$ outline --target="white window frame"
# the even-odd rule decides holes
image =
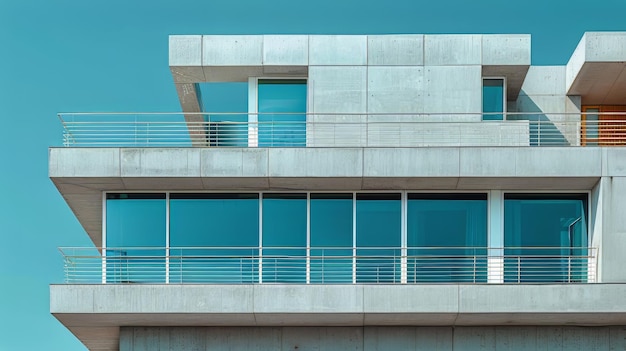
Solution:
[[[288,77],[249,77],[248,80],[248,147],[253,148],[258,147],[258,91],[259,80],[306,80],[307,92],[306,111],[309,112],[309,76],[290,76]]]

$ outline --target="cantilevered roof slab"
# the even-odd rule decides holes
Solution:
[[[581,95],[583,105],[626,105],[626,32],[589,32],[584,34],[567,65],[566,82],[567,95]]]
[[[438,35],[409,34],[395,35],[174,35],[169,37],[169,65],[177,90],[183,112],[198,112],[195,84],[207,82],[247,82],[249,77],[309,77],[309,67],[324,66],[346,67],[381,66],[482,66],[482,76],[487,77],[506,77],[508,100],[516,100],[530,65],[530,34],[452,34]]]
[[[622,166],[623,152],[618,148],[589,148],[567,147],[533,148],[527,147],[436,147],[432,148],[153,148],[51,148],[49,155],[49,176],[97,247],[102,245],[102,192],[163,191],[324,191],[345,190],[349,191],[388,190],[485,190],[494,189],[517,190],[591,190],[602,176],[623,176],[626,172]]]

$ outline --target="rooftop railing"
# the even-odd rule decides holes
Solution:
[[[378,248],[370,247],[359,248],[347,247],[318,248],[270,247],[193,247],[185,248],[143,247],[123,248],[60,248],[64,260],[65,282],[69,284],[124,284],[139,283],[162,284],[266,284],[270,283],[299,284],[387,284],[484,283],[512,284],[535,283],[596,283],[596,249],[584,247],[532,247],[520,248],[450,247],[411,247],[407,248],[387,247]]]
[[[261,113],[255,114],[243,113],[63,113],[58,115],[64,128],[63,145],[67,147],[423,147],[446,146],[607,146],[626,145],[626,112],[558,113],[513,112],[504,114],[460,113],[438,113],[410,114],[396,113],[374,114],[312,113]]]

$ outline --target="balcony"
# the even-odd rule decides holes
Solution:
[[[65,271],[65,283],[70,284],[297,284],[428,284],[451,283],[477,284],[481,283],[512,284],[595,283],[597,274],[597,252],[596,248],[576,247],[475,248],[467,247],[354,248],[350,247],[316,248],[272,247],[231,247],[146,248],[131,247],[127,248],[61,248]]]
[[[548,113],[516,112],[497,115],[505,120],[490,120],[493,116],[481,113],[375,114],[274,113],[259,119],[259,114],[237,113],[66,113],[58,115],[64,128],[63,145],[69,147],[242,147],[248,148],[269,147],[322,147],[455,147],[508,146],[605,146],[626,145],[626,119],[623,112],[594,112],[592,119],[589,114],[573,113]],[[250,122],[259,120],[271,120],[271,122]]]

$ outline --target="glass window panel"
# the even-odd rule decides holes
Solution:
[[[307,207],[306,194],[289,194],[263,194],[262,207],[263,217],[262,221],[263,235],[263,257],[262,261],[263,273],[263,282],[279,282],[306,283]]]
[[[587,194],[505,194],[505,210],[504,214],[505,236],[505,282],[552,282],[585,281],[587,274],[587,222],[586,218],[587,208]]]
[[[485,113],[483,116],[483,120],[503,120],[504,104],[504,79],[483,79],[483,112]]]
[[[258,85],[258,95],[259,147],[301,147],[306,146],[306,103],[307,89],[306,80],[301,80],[259,80]]]
[[[165,281],[166,212],[165,194],[107,194],[106,207],[106,278],[108,283],[153,283]]]
[[[487,194],[408,194],[407,213],[407,282],[487,282],[487,277]]]
[[[400,272],[401,262],[400,258],[401,234],[401,194],[393,194],[377,193],[375,194],[357,194],[356,198],[357,248],[357,282],[370,282],[374,283],[383,282],[399,282],[401,277]]]
[[[310,254],[310,265],[311,269],[310,278],[312,283],[352,283],[353,261],[352,257],[353,237],[353,194],[311,194],[310,212],[310,243],[311,247]]]
[[[254,283],[258,281],[259,212],[258,194],[170,194],[170,282]]]

